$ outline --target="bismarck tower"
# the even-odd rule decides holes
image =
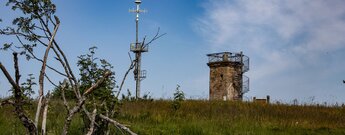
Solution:
[[[243,94],[249,91],[249,78],[243,75],[243,74],[249,70],[249,57],[245,56],[242,52],[239,53],[224,52],[220,53],[207,54],[209,61],[207,64],[210,68],[210,73],[209,90],[210,88],[209,99],[212,100],[242,100]]]

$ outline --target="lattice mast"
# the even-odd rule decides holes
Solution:
[[[145,10],[141,10],[140,8],[141,0],[135,0],[136,8],[137,9],[129,10],[129,12],[137,13],[136,14],[136,20],[135,18],[136,26],[136,39],[135,43],[131,43],[130,46],[130,51],[134,53],[135,53],[135,63],[134,76],[136,83],[136,98],[138,99],[140,96],[140,91],[141,81],[146,78],[146,72],[145,70],[141,70],[141,54],[148,51],[148,45],[144,45],[144,43],[139,42],[138,35],[139,37],[139,17],[140,13],[145,12],[147,11]]]

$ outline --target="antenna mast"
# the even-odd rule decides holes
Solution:
[[[136,56],[135,63],[136,63],[134,73],[134,77],[136,81],[136,98],[137,100],[140,96],[140,82],[144,79],[146,78],[146,72],[145,70],[141,70],[141,53],[144,52],[148,52],[148,45],[144,45],[144,43],[139,42],[138,38],[139,28],[138,26],[139,22],[139,14],[142,12],[146,12],[146,10],[141,10],[140,8],[141,0],[135,0],[136,8],[137,9],[129,10],[129,12],[136,13],[136,20],[135,18],[136,24],[136,42],[130,44],[130,52],[131,50],[134,54],[135,52],[135,58]]]

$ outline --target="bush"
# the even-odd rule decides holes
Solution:
[[[172,103],[172,108],[175,112],[176,111],[181,107],[181,102],[185,100],[185,95],[183,91],[181,89],[180,91],[180,87],[178,84],[174,94],[174,101]]]

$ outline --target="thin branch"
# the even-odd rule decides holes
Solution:
[[[27,50],[30,54],[31,56],[30,57],[34,58],[34,59],[43,63],[43,60],[38,58],[38,56],[37,58],[35,54],[34,56],[34,54],[31,50],[26,47],[18,35],[16,35],[16,36],[18,40],[21,44],[25,50]],[[47,64],[46,66],[50,69],[63,76],[67,77],[68,76],[59,71],[54,68],[53,68]]]
[[[46,74],[44,75],[47,79],[54,87],[58,87],[58,85],[56,85]]]
[[[118,127],[124,130],[130,134],[133,135],[138,135],[132,131],[127,127],[112,119],[101,114],[99,114],[99,117],[112,123],[117,127]]]
[[[16,35],[21,36],[27,38],[32,38],[32,35],[29,35],[18,32],[12,31],[10,32],[6,31],[2,31],[1,34],[6,35]],[[49,38],[44,36],[34,34],[35,36],[33,37],[37,40],[40,38]],[[43,45],[45,45],[44,43]]]
[[[57,59],[63,67],[66,74],[69,82],[72,87],[73,85],[73,90],[76,95],[76,97],[81,97],[77,95],[79,94],[80,95],[78,88],[79,87],[74,87],[79,84],[78,83],[75,78],[76,77],[71,76],[70,73],[69,69],[66,64],[67,63],[62,60],[60,55],[58,51],[53,47],[54,48],[52,48],[54,52],[57,57]],[[53,45],[57,46],[59,45],[55,44]]]
[[[77,98],[80,98],[81,96],[79,89],[78,91],[79,86],[78,82],[71,69],[68,61],[67,58],[64,53],[59,46],[55,40],[54,38],[53,40],[54,46],[55,46],[53,49],[55,53],[59,59],[59,60],[63,66],[67,75],[69,76],[68,78],[72,86],[74,84],[74,85],[73,89],[76,94]],[[47,24],[45,24],[42,18],[39,18],[41,22],[46,29],[46,31],[48,34],[48,35],[52,36],[52,34]],[[56,24],[59,24],[60,22],[58,17],[56,16],[54,16],[55,20],[56,20]],[[62,55],[63,59],[62,61],[59,54],[60,53]],[[55,47],[58,49],[58,51],[54,49],[56,48]],[[72,83],[72,79],[73,81],[74,83]]]
[[[47,33],[47,31],[48,30],[44,29],[43,32],[45,35],[45,36],[49,37]],[[44,27],[44,28],[48,28],[43,26],[45,25],[40,21],[39,21],[42,28]],[[55,25],[54,27],[56,27]],[[50,40],[50,39],[49,38],[49,40]]]
[[[146,47],[154,41],[160,38],[165,35],[166,35],[166,33],[160,34],[160,28],[158,28],[156,35],[147,43],[145,45],[143,41],[143,48],[145,48]]]
[[[45,30],[41,27],[35,25],[34,28],[36,28],[43,31]],[[47,39],[47,36],[46,37]]]
[[[127,77],[127,76],[131,70],[135,67],[135,63],[132,59],[130,53],[128,53],[129,57],[131,61],[131,63],[122,80],[121,84],[119,88],[119,92],[118,90],[116,97],[117,99],[123,87],[125,81]]]
[[[38,35],[31,30],[30,29],[28,30],[32,37],[33,37],[37,40],[41,38],[49,39],[49,37],[47,36]]]
[[[72,71],[66,56],[65,55],[64,53],[60,48],[59,46],[55,41],[54,39],[54,43],[56,47],[62,56],[63,60],[64,58],[65,65],[68,70],[65,70],[69,72],[69,75],[72,77],[70,77],[73,81],[75,85],[75,92],[78,94],[75,96],[79,97],[81,96],[80,91],[76,88],[79,88],[79,84],[77,80]]]
[[[35,39],[39,42],[44,46],[47,47],[48,45],[38,38],[35,37]],[[23,36],[26,37],[30,37],[28,36]],[[24,35],[26,34],[22,34],[22,36]],[[18,36],[17,33],[16,36]],[[47,35],[46,37],[48,38]],[[19,35],[21,35],[20,33]],[[20,42],[21,42],[21,41],[20,40]]]
[[[48,27],[48,19],[54,26],[55,27],[56,27],[56,23],[54,23],[54,22],[51,18],[51,17],[46,15],[45,18],[46,16],[46,23]],[[42,4],[40,3],[38,3],[41,8],[43,8]]]
[[[67,80],[65,79],[62,84],[61,87],[61,93],[64,105],[68,112],[69,109],[70,111],[70,108],[67,101],[65,97],[65,90],[67,86]]]
[[[12,78],[7,70],[2,64],[0,61],[0,67],[3,73],[12,86],[15,90],[19,90],[20,91],[21,90],[19,86],[19,85],[16,84],[16,83]]]

